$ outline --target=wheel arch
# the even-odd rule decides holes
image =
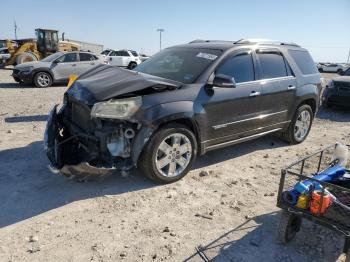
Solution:
[[[52,72],[50,72],[52,71],[46,68],[36,68],[38,69],[34,69],[34,71],[32,75],[32,80],[34,81],[35,76],[39,73],[44,72],[49,74],[52,80],[53,83],[54,81],[54,77]]]
[[[299,104],[297,108],[298,108],[303,105],[308,105],[310,106],[312,110],[314,115],[316,114],[317,110],[317,103],[315,99],[313,98],[307,98],[309,99],[302,100]]]
[[[180,118],[176,118],[169,121],[164,121],[158,126],[157,130],[169,124],[180,124],[186,126],[195,136],[198,144],[200,144],[200,133],[198,125],[194,119],[187,117],[178,117]]]
[[[137,62],[135,61],[130,61],[127,66],[127,68],[131,68],[131,65],[134,64],[137,66]]]

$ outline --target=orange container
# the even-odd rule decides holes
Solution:
[[[310,203],[310,210],[312,214],[318,214],[319,211],[321,215],[322,214],[323,214],[331,204],[332,203],[332,199],[330,195],[325,192],[322,200],[322,204],[321,201],[322,191],[320,190],[316,190],[312,192],[312,199]],[[321,209],[320,207],[321,205]]]

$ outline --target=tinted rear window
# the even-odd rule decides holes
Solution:
[[[262,78],[265,79],[284,77],[288,75],[286,65],[283,56],[277,53],[257,53],[259,59],[262,72]]]
[[[309,53],[305,51],[295,50],[289,50],[289,53],[299,68],[303,75],[314,74],[318,73],[317,67],[316,66],[312,58]]]
[[[85,53],[80,53],[80,61],[92,61],[96,59],[91,55],[92,54]]]

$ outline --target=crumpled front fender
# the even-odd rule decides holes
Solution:
[[[59,154],[58,137],[59,127],[57,111],[57,106],[56,104],[49,114],[44,135],[44,148],[49,159],[53,167],[58,169],[62,167],[59,162]]]

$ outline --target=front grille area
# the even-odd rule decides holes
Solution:
[[[91,123],[92,125],[90,114],[90,108],[87,107],[87,106],[77,103],[72,103],[71,118],[72,122],[77,125],[84,130],[87,131],[91,129]]]
[[[92,128],[93,123],[92,122],[90,114],[91,110],[90,107],[84,104],[74,100],[70,99],[68,99],[67,108],[65,115],[71,123],[77,126],[84,131],[88,133]]]

